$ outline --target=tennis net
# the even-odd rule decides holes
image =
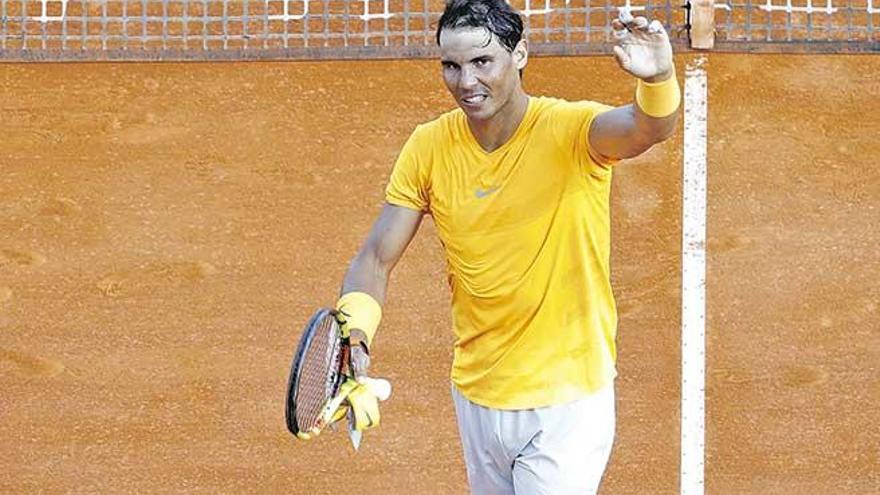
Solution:
[[[436,55],[434,34],[445,0],[186,0],[0,0],[0,59],[29,61],[52,60],[145,60],[410,58]],[[730,0],[713,4],[716,50],[763,50],[880,51],[874,16],[880,12],[869,0],[853,0],[813,5],[811,0],[766,0],[759,2]],[[689,48],[691,1],[651,0],[641,2],[576,0],[509,0],[523,15],[531,51],[537,54],[585,54],[609,52],[612,45],[611,23],[622,6],[663,22],[677,50]]]

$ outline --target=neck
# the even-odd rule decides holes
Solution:
[[[529,96],[520,89],[491,119],[478,121],[468,118],[468,123],[472,133],[479,144],[486,152],[491,152],[499,148],[511,138],[524,118],[528,107]]]

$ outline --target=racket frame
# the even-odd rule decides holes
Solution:
[[[310,347],[315,336],[317,323],[328,315],[334,319],[340,347],[339,365],[333,385],[333,392],[322,406],[322,412],[337,394],[343,382],[348,376],[345,372],[346,365],[350,367],[350,338],[343,332],[337,316],[337,311],[333,309],[321,308],[310,319],[300,339],[292,361],[290,374],[288,380],[285,414],[286,425],[289,431],[297,437],[300,433],[309,433],[300,431],[297,423],[296,412],[297,407],[295,395],[297,392],[300,381],[300,371],[304,356]],[[318,424],[318,428],[323,429],[327,424]]]

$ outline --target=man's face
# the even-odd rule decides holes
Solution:
[[[440,35],[440,47],[443,76],[446,86],[458,104],[470,119],[480,121],[490,120],[504,107],[521,84],[519,70],[525,67],[527,60],[525,42],[521,41],[512,52],[508,52],[498,39],[485,28],[444,29]]]

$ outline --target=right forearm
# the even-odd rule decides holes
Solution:
[[[335,308],[348,316],[353,337],[370,343],[381,318],[382,306],[385,301],[387,284],[391,271],[402,255],[404,250],[416,232],[422,216],[422,212],[389,205],[385,205],[368,238],[356,257],[351,262],[344,278],[339,301]],[[356,335],[357,328],[363,331],[363,336]]]
[[[370,256],[368,252],[361,251],[352,261],[347,271],[342,284],[341,294],[352,292],[363,292],[368,294],[376,300],[380,305],[384,304],[387,287],[387,283],[389,276],[388,270],[384,268],[375,256]]]
[[[351,263],[344,279],[337,308],[350,317],[355,317],[350,329],[352,341],[366,346],[371,342],[381,315],[381,307],[384,303],[388,274],[373,258],[362,251]],[[366,315],[372,315],[365,320],[361,319]],[[364,323],[363,328],[357,322]]]

